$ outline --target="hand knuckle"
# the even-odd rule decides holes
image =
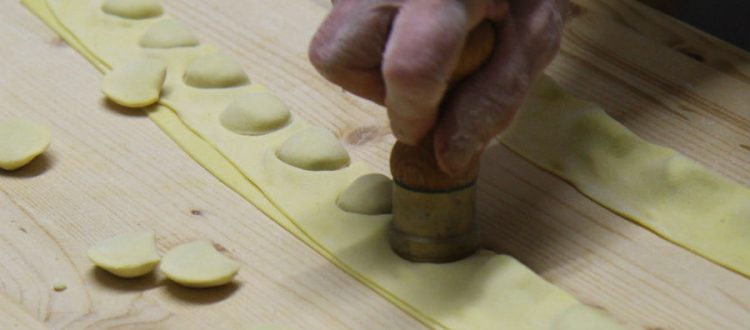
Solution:
[[[396,85],[400,88],[409,89],[417,89],[435,84],[440,82],[439,68],[427,61],[416,61],[410,58],[399,58],[394,60],[386,62],[382,69],[383,75],[390,84]]]
[[[324,36],[316,35],[309,47],[308,54],[309,59],[312,65],[319,70],[327,72],[332,70],[336,63],[335,57],[331,51],[330,41],[326,38]]]

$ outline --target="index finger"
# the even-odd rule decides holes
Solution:
[[[385,101],[394,134],[400,141],[415,145],[429,130],[434,124],[441,98],[447,87],[449,75],[455,66],[464,42],[468,24],[465,9],[459,1],[441,1],[416,0],[405,3],[397,15],[385,50],[382,71],[386,89]]]

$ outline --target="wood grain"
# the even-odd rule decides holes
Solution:
[[[26,312],[17,304],[0,293],[0,306],[4,306],[0,311],[0,328],[5,329],[45,329],[44,325]]]
[[[63,43],[37,19],[17,3],[4,1],[0,6],[0,42],[14,47],[0,47],[0,101],[0,118],[23,116],[48,124],[52,128],[53,142],[48,154],[20,172],[0,174],[0,292],[51,328],[202,328],[225,329],[273,324],[289,328],[416,328],[419,324],[381,297],[336,268],[267,218],[190,159],[140,111],[122,109],[103,102],[99,90],[100,75],[81,57]],[[244,264],[235,285],[217,290],[191,290],[165,283],[156,276],[126,282],[94,269],[85,256],[86,248],[97,241],[118,232],[151,229],[159,235],[158,247],[161,253],[178,244],[198,238],[210,239]],[[55,279],[65,282],[69,288],[61,293],[50,289]]]
[[[18,3],[0,2],[0,43],[13,46],[0,48],[0,118],[23,116],[51,125],[54,141],[48,154],[20,172],[0,174],[0,292],[19,307],[2,311],[0,324],[33,318],[52,328],[234,328],[273,323],[293,328],[416,328],[418,323],[325,261],[199,167],[140,112],[122,109],[103,102],[98,91],[100,76],[94,69]],[[602,308],[635,328],[696,329],[743,329],[750,323],[750,280],[707,261],[604,209],[555,177],[539,169],[500,145],[494,145],[484,155],[479,182],[479,215],[486,244],[497,251],[509,253],[583,301]],[[562,52],[548,71],[574,94],[599,103],[630,128],[650,141],[670,146],[745,185],[750,185],[750,152],[740,146],[750,146],[748,87],[737,71],[699,62],[673,49],[660,35],[678,35],[691,42],[705,37],[645,10],[614,0],[581,0],[577,16],[569,23]],[[211,42],[240,59],[253,80],[267,85],[289,103],[292,111],[309,121],[336,131],[354,157],[385,173],[393,139],[383,110],[324,81],[306,61],[307,42],[330,6],[327,0],[228,0],[220,1],[166,1],[167,12],[186,22],[204,42]],[[186,290],[166,283],[158,276],[123,282],[93,269],[84,252],[95,241],[120,232],[150,228],[159,234],[159,251],[196,238],[208,238],[244,264],[236,285],[213,291]],[[743,64],[730,49],[708,45],[712,58]],[[65,282],[69,289],[55,293],[50,286],[56,279]]]
[[[703,33],[693,27],[637,1],[621,0],[574,0],[579,10],[587,11],[600,18],[608,20],[639,34],[646,36],[651,40],[674,50],[694,60],[741,81],[750,82],[750,54],[742,49],[721,40],[711,35]]]

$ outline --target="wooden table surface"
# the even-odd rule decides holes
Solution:
[[[52,149],[22,170],[0,175],[0,328],[107,328],[247,328],[254,325],[277,325],[286,328],[416,328],[420,324],[312,251],[196,164],[142,113],[106,104],[99,91],[100,73],[16,1],[2,1],[0,13],[0,118],[22,116],[48,124],[53,131]],[[750,322],[750,280],[703,259],[610,212],[580,194],[570,186],[499,145],[486,152],[480,179],[479,211],[484,241],[494,250],[511,255],[588,304],[601,307],[632,328],[663,329],[746,329]],[[644,138],[675,149],[746,186],[750,184],[750,56],[634,2],[614,0],[578,0],[560,55],[547,71],[573,93],[601,104],[616,118]],[[320,78],[306,60],[307,42],[330,6],[327,0],[166,1],[167,12],[186,22],[202,39],[238,57],[254,81],[263,83],[285,99],[295,113],[314,123],[332,129],[342,138],[353,157],[386,172],[389,149],[394,141],[383,110],[346,93]],[[159,251],[196,238],[208,238],[244,265],[234,285],[214,290],[189,290],[167,283],[157,276],[125,281],[96,270],[84,255],[87,248],[100,239],[123,232],[147,229],[157,232]],[[51,290],[56,280],[69,286],[63,293]]]

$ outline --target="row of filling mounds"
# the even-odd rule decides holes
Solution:
[[[133,108],[146,107],[159,101],[161,90],[167,76],[168,64],[156,58],[142,57],[115,67],[105,75],[102,84],[102,92],[112,101],[122,106]],[[243,93],[230,101],[219,117],[222,127],[236,134],[254,136],[268,134],[287,126],[292,119],[290,111],[281,99],[266,90]],[[320,127],[308,127],[291,136],[276,150],[276,156],[285,163],[304,170],[313,171],[331,171],[345,168],[351,162],[348,152],[333,133]],[[250,84],[250,79],[241,66],[229,56],[217,52],[194,58],[186,67],[181,80],[188,87],[203,89],[233,88]],[[348,212],[373,215],[391,213],[391,180],[382,174],[368,174],[357,179],[341,194],[337,202],[340,208]],[[199,45],[198,39],[178,20],[168,19],[154,23],[139,39],[139,45],[144,48],[160,48],[193,47]],[[162,11],[158,2],[149,0],[124,1],[120,0],[104,1],[102,9],[106,13],[130,19],[152,18],[161,15]]]
[[[183,24],[176,20],[170,19],[155,22],[139,39],[139,45],[145,48],[161,48],[190,47],[199,45],[199,40]],[[139,20],[160,17],[163,13],[163,9],[160,3],[155,0],[106,0],[102,2],[102,11],[107,14],[125,19]]]

